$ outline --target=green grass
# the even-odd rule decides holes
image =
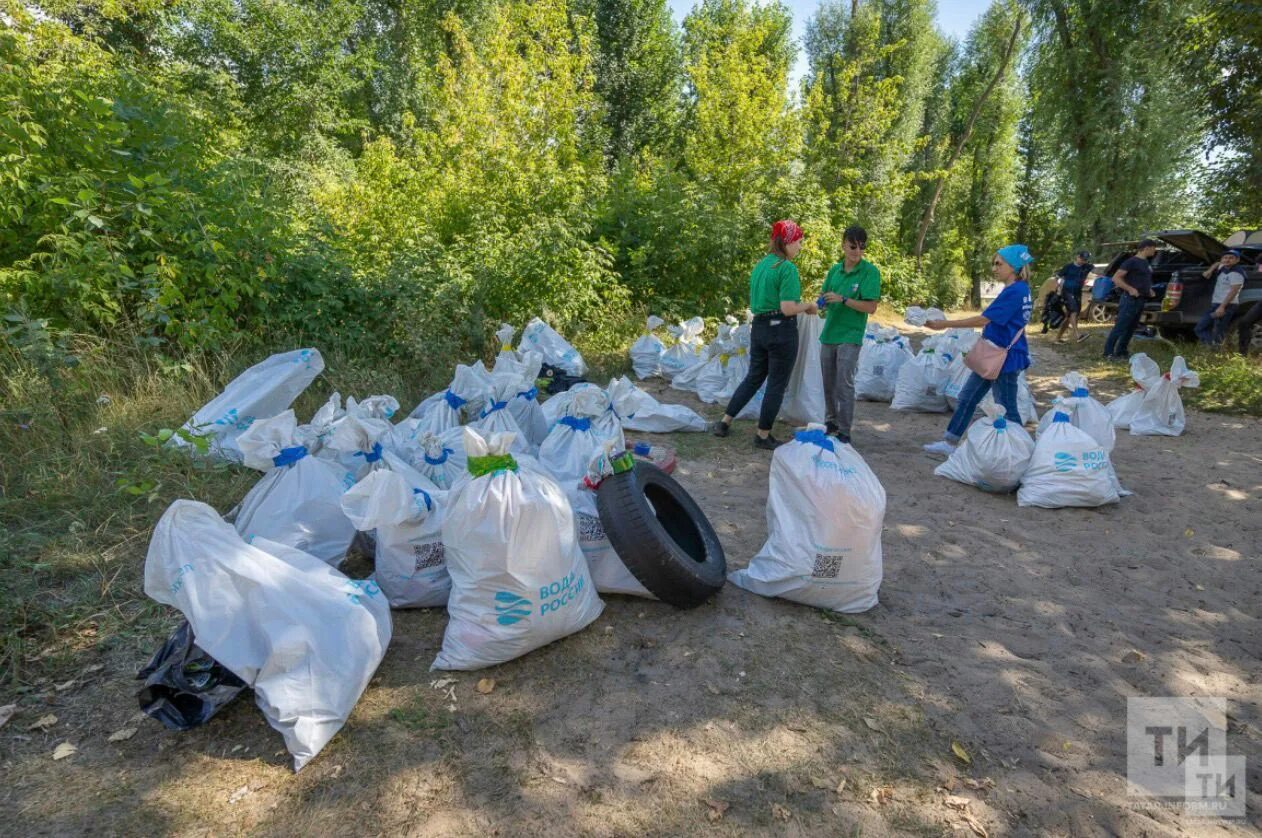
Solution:
[[[1190,369],[1199,373],[1200,387],[1182,389],[1181,395],[1186,406],[1205,411],[1243,415],[1262,416],[1262,356],[1242,357],[1234,352],[1234,339],[1229,348],[1209,349],[1192,342],[1173,342],[1159,338],[1148,340],[1133,340],[1130,348],[1132,352],[1144,352],[1156,361],[1165,373],[1175,356],[1182,355]],[[1099,326],[1084,330],[1093,337],[1082,344],[1058,346],[1057,350],[1072,358],[1077,368],[1093,380],[1106,378],[1122,382],[1130,382],[1129,366],[1122,362],[1105,361],[1100,355],[1109,326]]]

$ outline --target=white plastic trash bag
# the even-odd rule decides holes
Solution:
[[[936,413],[946,412],[947,408],[946,399],[941,395],[940,388],[950,361],[937,354],[936,347],[939,338],[929,338],[924,341],[920,352],[912,359],[902,364],[898,371],[893,398],[891,404],[891,409]]]
[[[661,362],[665,347],[661,340],[653,334],[654,330],[661,326],[664,322],[661,318],[651,314],[647,319],[645,333],[631,345],[629,352],[634,373],[641,380],[661,374],[662,370]]]
[[[1069,396],[1058,398],[1051,409],[1039,422],[1037,434],[1041,435],[1052,425],[1056,410],[1069,414],[1072,425],[1088,433],[1107,452],[1111,452],[1115,446],[1116,434],[1111,416],[1106,407],[1090,396],[1087,378],[1077,371],[1071,371],[1062,376],[1059,383],[1069,391]]]
[[[1130,357],[1130,370],[1134,386],[1132,391],[1108,403],[1107,408],[1115,428],[1124,430],[1129,428],[1131,422],[1143,403],[1145,394],[1161,377],[1160,369],[1157,363],[1144,353],[1136,353]]]
[[[486,439],[467,427],[463,437],[471,468],[469,479],[462,479],[448,497],[442,535],[452,586],[448,607],[450,617],[440,651],[432,669],[471,670],[506,662],[586,627],[599,616],[604,607],[596,592],[578,540],[572,506],[556,482],[527,461],[518,463],[508,453],[512,441],[499,434]]]
[[[502,362],[507,364],[518,362],[520,358],[513,348],[512,343],[516,330],[512,325],[503,322],[495,333],[499,346],[494,366],[498,367]]]
[[[541,368],[542,358],[538,353],[528,352],[525,359],[522,363],[523,369],[513,396],[509,401],[509,410],[529,445],[536,450],[546,437],[550,426],[538,398],[539,392],[536,383]]]
[[[855,379],[855,393],[857,399],[886,402],[891,401],[894,395],[899,371],[904,364],[914,357],[903,338],[896,329],[883,329],[866,336],[860,350]]]
[[[198,646],[254,689],[257,703],[270,725],[282,734],[297,772],[340,731],[384,655],[391,637],[391,620],[386,600],[373,582],[352,580],[305,552],[260,538],[248,543],[208,505],[180,499],[170,506],[157,524],[146,558],[144,590],[154,600],[179,609],[191,624]]]
[[[325,368],[322,356],[317,349],[302,349],[273,355],[244,371],[230,382],[220,394],[197,411],[182,427],[185,432],[210,439],[209,455],[238,463],[242,462],[242,454],[235,440],[256,420],[274,417],[290,407],[293,402]],[[168,444],[179,447],[190,446],[188,442],[176,434],[171,437]]]
[[[697,381],[710,359],[708,347],[701,355],[694,359],[690,358],[686,367],[671,376],[671,382],[670,386],[675,389],[697,393],[698,389]],[[668,368],[664,362],[663,370],[665,374],[669,374]]]
[[[985,416],[970,425],[964,440],[949,458],[935,469],[934,474],[974,486],[987,492],[1006,493],[1015,491],[1027,469],[1036,444],[1023,426],[1006,422],[1004,408],[993,403],[985,411]]]
[[[918,306],[911,306],[906,309],[905,316],[905,322],[910,325],[917,327],[924,327],[925,323],[931,320],[940,320],[945,319],[945,314],[940,308],[931,308],[925,309]]]
[[[466,473],[467,460],[463,445],[463,428],[458,428],[439,434],[423,433],[419,439],[419,452],[408,460],[418,471],[442,490],[450,490],[458,478]]]
[[[445,553],[441,537],[442,507],[447,495],[432,484],[417,486],[398,470],[388,468],[374,471],[343,495],[341,505],[346,515],[358,529],[366,532],[375,530],[374,578],[392,608],[439,607],[446,605],[451,585],[445,562]]]
[[[1095,507],[1119,501],[1116,479],[1108,452],[1087,432],[1073,426],[1069,414],[1062,409],[1052,409],[1053,419],[1049,427],[1037,439],[1034,451],[1018,492],[1018,505],[1051,508],[1074,507]]]
[[[797,316],[799,346],[794,368],[787,385],[780,413],[785,419],[803,424],[824,422],[826,414],[823,385],[820,336],[823,328],[823,319],[815,315],[802,314]]]
[[[584,360],[579,352],[555,330],[537,317],[531,320],[523,330],[518,347],[519,353],[527,349],[540,352],[545,363],[564,370],[567,374],[580,377],[585,375],[587,368]]]
[[[345,417],[346,411],[342,405],[341,395],[338,391],[334,391],[324,405],[317,409],[308,425],[298,425],[298,441],[307,448],[309,453],[314,454],[325,444],[331,436],[338,422]]]
[[[610,410],[609,393],[593,385],[578,385],[570,390],[571,397],[564,413],[553,426],[539,451],[539,462],[563,487],[578,483],[586,473],[589,462],[602,450],[605,441],[616,442],[600,434],[596,420]],[[617,450],[625,450],[625,442]]]
[[[1018,374],[1017,389],[1017,409],[1023,424],[1034,424],[1040,421],[1036,403],[1028,384],[1025,369]],[[993,386],[983,398],[978,407],[984,410],[989,406],[996,403]]]
[[[514,377],[504,376],[497,380],[478,421],[471,425],[484,436],[497,433],[513,433],[513,454],[520,456],[533,456],[536,450],[518,424],[510,408],[520,389],[520,381]]]
[[[607,390],[622,426],[626,430],[654,433],[666,433],[686,431],[700,432],[706,430],[707,422],[703,417],[684,405],[660,403],[652,396],[638,387],[626,377],[611,379]]]
[[[491,384],[490,378],[479,362],[477,366],[458,365],[452,381],[446,390],[431,395],[413,410],[409,417],[420,420],[420,430],[437,434],[461,426],[466,416],[476,416],[490,390]]]
[[[341,495],[355,483],[356,477],[335,461],[309,455],[305,447],[295,444],[297,425],[292,409],[277,416],[255,422],[238,440],[247,466],[266,472],[239,504],[234,520],[235,529],[248,541],[260,537],[298,549],[335,566],[343,561],[356,532],[355,526],[341,510]]]
[[[1199,374],[1189,370],[1183,357],[1177,356],[1173,359],[1169,371],[1158,379],[1145,393],[1143,401],[1130,423],[1130,434],[1135,435],[1155,435],[1178,436],[1185,430],[1186,416],[1179,389],[1185,387],[1199,387]]]
[[[765,596],[780,597],[813,606],[848,613],[867,611],[876,605],[883,572],[881,538],[886,501],[885,491],[877,477],[852,447],[824,434],[823,425],[813,424],[776,450],[772,460],[767,508],[768,539],[748,567],[730,574],[728,579],[737,586]]]
[[[348,415],[338,422],[332,434],[317,454],[318,458],[336,462],[342,470],[353,475],[356,481],[363,478],[381,458],[387,444],[392,442],[394,427],[386,419],[375,419],[354,414],[348,411]]]

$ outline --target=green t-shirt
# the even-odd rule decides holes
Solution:
[[[774,254],[768,254],[754,267],[750,281],[750,309],[755,314],[779,312],[781,301],[799,302],[801,298],[801,287],[798,269],[791,261],[782,259]]]
[[[838,262],[830,268],[823,285],[823,292],[833,292],[852,299],[867,301],[878,300],[880,296],[880,272],[874,265],[862,258],[851,271],[847,271],[843,262]],[[824,311],[826,321],[820,336],[821,342],[827,344],[861,344],[869,315],[839,303],[829,303]]]

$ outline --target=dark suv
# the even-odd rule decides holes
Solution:
[[[1203,272],[1222,257],[1228,246],[1208,234],[1193,230],[1170,230],[1149,235],[1165,244],[1152,259],[1154,296],[1147,301],[1141,322],[1155,325],[1163,338],[1192,338],[1194,326],[1210,307],[1215,279],[1202,277]],[[1236,234],[1231,237],[1233,242],[1238,238],[1251,242],[1237,247],[1243,254],[1241,266],[1245,271],[1246,283],[1237,299],[1240,306],[1235,319],[1241,318],[1252,305],[1262,304],[1262,271],[1258,268],[1262,255],[1262,244],[1252,243],[1248,235]],[[1134,254],[1134,245],[1130,244],[1115,255],[1103,272],[1106,277],[1111,277],[1125,259]],[[1182,292],[1178,302],[1171,304],[1166,301],[1166,293],[1172,282],[1181,284]],[[1118,291],[1114,288],[1103,301],[1115,310]],[[1262,328],[1254,337],[1255,342],[1262,340]]]

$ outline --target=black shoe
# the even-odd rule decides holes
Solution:
[[[774,450],[782,443],[769,435],[764,438],[756,435],[753,442],[754,448],[764,450]]]
[[[730,425],[720,420],[715,422],[711,428],[713,435],[720,438],[726,438],[730,432]]]
[[[850,435],[846,434],[838,433],[834,436],[841,442],[848,445],[851,444],[851,440]]]
[[[839,436],[839,426],[833,422],[826,422],[825,429],[826,434],[832,436]]]

